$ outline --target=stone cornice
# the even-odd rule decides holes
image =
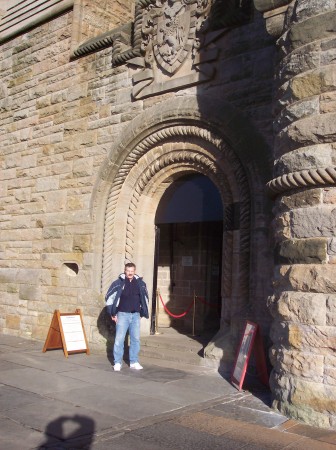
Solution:
[[[271,196],[274,197],[279,194],[295,189],[307,187],[316,187],[336,184],[336,167],[328,167],[324,168],[309,169],[282,175],[276,178],[267,183],[267,188]]]
[[[74,4],[74,0],[46,0],[40,1],[34,0],[29,2],[25,0],[8,9],[1,19],[0,24],[0,44],[8,41],[19,35],[23,34],[29,30],[38,26],[56,17],[73,8]]]
[[[76,49],[73,53],[73,57],[81,57],[100,50],[112,46],[114,42],[130,46],[131,43],[132,25],[133,24],[129,23],[115,29],[102,34],[89,40],[85,42]]]
[[[153,0],[137,0],[135,8],[135,14],[134,23],[130,22],[122,26],[109,31],[96,37],[86,41],[73,51],[72,57],[82,57],[105,48],[112,46],[112,62],[115,67],[141,55],[141,42],[142,38],[141,33],[142,13],[142,9],[155,1]]]

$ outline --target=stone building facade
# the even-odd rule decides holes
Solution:
[[[159,286],[172,310],[184,311],[195,291],[216,306],[219,316],[216,332],[205,350],[206,358],[230,369],[245,319],[259,323],[273,368],[270,377],[275,407],[286,414],[319,426],[336,428],[336,291],[335,190],[336,80],[335,0],[244,0],[240,1],[180,0],[110,0],[14,1],[2,5],[0,29],[0,108],[1,170],[0,287],[1,291],[0,332],[45,340],[53,310],[71,311],[80,306],[91,347],[104,347],[108,333],[104,316],[104,292],[121,270],[125,261],[135,261],[152,294]],[[210,181],[221,202],[222,220],[210,229],[203,217],[194,227],[160,222],[157,212],[162,209],[164,195],[189,182],[196,183],[197,177]],[[206,328],[212,317],[205,304],[198,326]],[[161,229],[161,260],[155,261],[157,228]],[[142,323],[142,334],[149,334],[153,318]],[[209,239],[220,233],[219,254]],[[167,316],[161,316],[163,326],[176,326]],[[217,282],[219,290],[208,290]]]

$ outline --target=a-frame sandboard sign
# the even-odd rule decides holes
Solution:
[[[58,310],[55,310],[46,340],[43,348],[43,352],[53,349],[63,349],[65,355],[67,358],[69,354],[86,352],[86,355],[90,353],[84,327],[81,309],[76,309],[74,313],[62,313]]]
[[[269,386],[269,380],[265,356],[262,338],[259,329],[258,325],[250,321],[246,321],[244,332],[239,346],[231,377],[231,383],[241,391],[249,361],[253,348],[255,359],[257,372],[260,380],[264,385]]]

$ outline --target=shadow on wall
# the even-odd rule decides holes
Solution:
[[[232,1],[214,0],[207,19],[200,28],[198,37],[201,42],[199,68],[207,65],[210,52],[218,51],[209,76],[213,79],[197,85],[197,97],[199,112],[205,123],[212,117],[221,133],[223,140],[232,151],[227,160],[232,161],[232,172],[228,177],[230,188],[235,194],[224,203],[224,249],[229,248],[229,244],[234,238],[234,244],[223,260],[222,308],[221,329],[205,350],[207,357],[221,360],[220,372],[228,376],[236,356],[236,352],[246,319],[259,324],[263,336],[268,370],[271,368],[267,352],[270,345],[269,330],[272,319],[267,307],[267,298],[272,292],[273,257],[270,244],[270,227],[272,216],[272,204],[265,191],[265,185],[272,177],[273,154],[272,149],[273,138],[272,125],[273,82],[275,47],[273,38],[268,35],[262,15],[256,11],[252,0]],[[247,384],[251,384],[258,379],[252,358]],[[230,220],[231,203],[240,212]]]
[[[98,317],[97,322],[97,327],[99,332],[106,340],[106,352],[107,358],[112,365],[114,364],[113,357],[113,349],[115,334],[115,324],[107,312],[106,306],[101,311]]]
[[[59,445],[67,444],[66,448],[81,448],[90,449],[95,431],[95,424],[94,420],[87,416],[77,414],[72,416],[62,416],[50,422],[47,426],[45,432],[46,440],[37,449],[41,450],[53,448],[64,448]]]

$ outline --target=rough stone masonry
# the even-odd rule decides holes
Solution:
[[[318,426],[336,429],[336,240],[335,235],[336,213],[336,119],[336,0],[243,0],[239,2],[214,0],[111,0],[11,1],[0,7],[0,130],[1,148],[0,287],[1,293],[0,332],[44,341],[55,309],[66,311],[82,308],[90,347],[104,347],[109,334],[104,317],[104,294],[110,281],[118,275],[125,261],[135,260],[152,293],[155,236],[154,227],[155,215],[163,193],[184,175],[201,174],[212,180],[221,197],[224,209],[220,329],[205,350],[205,357],[224,367],[230,367],[246,318],[259,323],[273,368],[270,377],[275,407],[290,416]],[[142,322],[142,334],[149,334],[149,322]],[[162,268],[166,281],[169,277],[169,268]]]

